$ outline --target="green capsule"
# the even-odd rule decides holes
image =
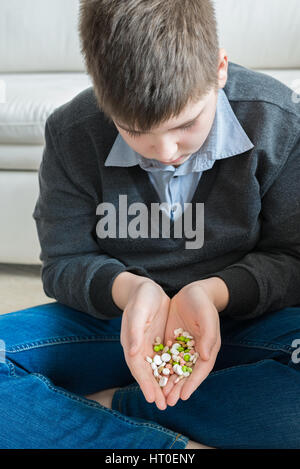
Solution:
[[[187,367],[187,371],[190,373],[192,373],[192,368],[191,367]]]
[[[163,350],[164,349],[164,345],[163,344],[159,344],[159,350]]]
[[[188,362],[190,359],[190,355],[189,354],[185,354],[184,357],[183,357],[186,362]]]
[[[160,346],[159,345],[155,345],[153,348],[155,352],[161,351],[160,350]]]
[[[182,371],[184,372],[188,371],[188,367],[184,365],[182,367]]]
[[[176,349],[180,352],[184,351],[184,347],[178,347],[178,349]]]

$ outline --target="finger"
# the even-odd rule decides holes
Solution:
[[[141,390],[142,391],[147,402],[151,403],[155,402],[157,406],[160,410],[165,410],[167,406],[165,397],[159,384],[156,380],[151,370],[147,366],[145,369],[145,364],[140,355],[135,358],[131,358],[130,361],[131,367],[130,365],[131,372],[134,377],[140,386]]]
[[[174,384],[174,385],[167,398],[167,404],[171,406],[175,406],[178,401],[180,397],[182,388],[186,379],[187,378],[182,378],[178,383]]]
[[[156,381],[157,386],[155,388],[156,397],[155,402],[157,407],[161,410],[165,410],[167,406],[166,399],[162,391],[162,389]]]
[[[163,389],[163,393],[166,398],[168,398],[167,397],[173,388],[175,384],[175,381],[178,376],[178,375],[174,373],[174,374],[170,376],[167,383],[165,387],[161,388]]]
[[[129,357],[127,353],[124,353],[126,362],[130,370],[132,375],[135,379],[139,385],[142,391],[147,402],[151,403],[156,400],[156,395],[155,384],[157,384],[153,375],[150,368],[145,367],[145,363],[140,354],[135,357]]]
[[[205,362],[200,359],[199,358],[192,373],[185,382],[181,391],[181,396],[180,394],[181,399],[185,400],[189,399],[191,395],[200,385],[207,377],[213,367],[214,363],[213,359],[208,362],[206,360]]]

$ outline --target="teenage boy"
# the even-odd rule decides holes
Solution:
[[[219,47],[214,10],[210,0],[128,0],[85,0],[81,1],[80,32],[83,55],[94,85],[55,111],[47,120],[45,131],[46,145],[40,171],[40,194],[34,213],[41,245],[42,277],[45,293],[59,302],[0,317],[1,334],[8,345],[6,366],[1,385],[1,412],[7,412],[11,428],[9,446],[17,445],[21,438],[30,446],[129,448],[187,448],[195,445],[190,439],[215,448],[298,448],[300,439],[300,416],[296,403],[300,391],[299,368],[292,345],[299,336],[300,270],[300,172],[299,105],[293,101],[291,90],[272,78],[229,62],[225,50]],[[190,377],[175,384],[173,375],[165,388],[160,388],[144,358],[152,353],[152,341],[159,335],[165,342],[179,326],[193,334],[200,357]],[[163,202],[161,217],[171,227],[162,231],[151,209]],[[15,412],[22,416],[22,429],[16,425]],[[193,233],[201,244],[190,242]]]

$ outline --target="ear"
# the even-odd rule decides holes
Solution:
[[[228,58],[226,50],[222,47],[219,51],[219,61],[218,74],[219,88],[224,88],[226,84],[228,77]]]

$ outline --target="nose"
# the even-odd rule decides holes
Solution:
[[[166,136],[165,137],[161,137],[153,146],[153,151],[155,155],[155,159],[156,158],[165,163],[171,162],[172,161],[177,158],[178,150],[178,144],[169,136],[170,137]]]

